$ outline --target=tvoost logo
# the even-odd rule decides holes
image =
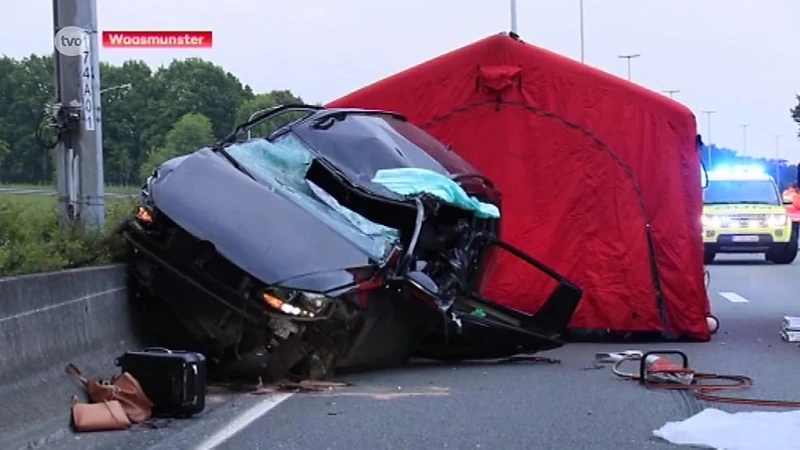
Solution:
[[[89,40],[89,35],[84,29],[74,26],[67,26],[60,29],[54,36],[54,45],[56,50],[60,53],[67,56],[76,56],[81,55],[84,50],[88,48]]]

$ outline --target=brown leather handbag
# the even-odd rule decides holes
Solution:
[[[94,403],[117,401],[121,406],[132,423],[141,423],[151,418],[153,403],[144,392],[140,384],[133,376],[126,372],[114,377],[110,382],[95,379],[89,380],[71,363],[66,368],[67,373],[80,382],[86,388],[90,401]]]
[[[80,432],[122,430],[130,428],[132,424],[119,401],[114,400],[95,403],[79,403],[75,397],[73,397],[72,416],[75,429]]]

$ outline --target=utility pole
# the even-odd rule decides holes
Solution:
[[[678,93],[680,93],[680,90],[676,89],[672,89],[674,90],[664,90],[661,92],[668,94],[670,98],[673,98],[673,94]]]
[[[630,54],[628,55],[619,55],[619,58],[622,58],[627,59],[627,78],[629,82],[631,79],[631,59],[640,57],[642,55],[638,54]]]
[[[581,62],[583,63],[585,62],[584,41],[584,0],[579,0],[580,16],[580,46]]]
[[[53,0],[54,45],[56,50],[54,58],[58,108],[57,117],[63,138],[59,142],[57,153],[57,181],[59,196],[59,210],[66,225],[76,220],[87,228],[101,228],[104,224],[105,218],[100,79],[98,53],[96,0]]]
[[[743,132],[743,151],[742,155],[745,156],[747,151],[747,135],[746,131],[750,124],[743,124],[741,125]]]
[[[707,140],[706,138],[707,146],[707,159],[709,167],[711,167],[711,156],[712,158],[711,149],[711,115],[717,111],[710,110],[706,110],[701,112],[705,113],[707,116]]]
[[[511,13],[511,32],[516,35],[518,35],[517,28],[517,15],[516,0],[512,0],[510,1]]]

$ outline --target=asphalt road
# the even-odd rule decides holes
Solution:
[[[770,410],[764,407],[704,403],[684,392],[646,390],[633,382],[615,378],[608,367],[592,369],[594,352],[634,349],[679,348],[688,354],[692,366],[699,371],[748,375],[755,379],[755,386],[744,394],[751,396],[800,400],[794,376],[800,369],[800,348],[795,344],[781,341],[778,335],[783,315],[800,315],[800,299],[795,295],[800,287],[800,260],[789,266],[775,266],[750,257],[733,259],[723,256],[720,262],[710,267],[712,310],[721,320],[721,329],[711,342],[702,344],[638,345],[571,344],[546,355],[560,359],[561,364],[452,365],[420,364],[401,369],[349,375],[338,379],[353,386],[315,394],[211,395],[207,411],[199,418],[173,422],[165,428],[134,433],[123,432],[69,437],[46,448],[184,448],[261,449],[490,448],[495,449],[660,449],[679,448],[652,437],[652,431],[671,421],[684,419],[709,406],[729,411]]]

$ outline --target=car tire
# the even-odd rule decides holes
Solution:
[[[791,264],[796,258],[798,251],[798,237],[793,233],[793,236],[789,243],[788,243],[779,250],[766,253],[766,260],[778,264]]]
[[[714,335],[718,332],[720,325],[719,320],[716,316],[709,314],[707,317],[707,322],[709,326],[709,328],[710,334]]]
[[[707,265],[712,264],[716,256],[716,253],[707,250],[705,251],[704,252],[704,265]]]

